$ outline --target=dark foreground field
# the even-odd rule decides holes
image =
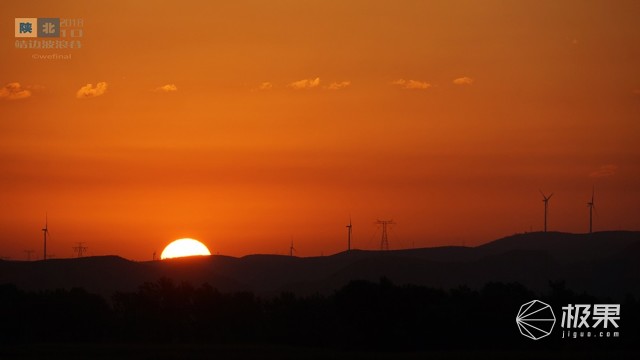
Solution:
[[[67,359],[71,360],[90,359],[155,359],[159,360],[216,359],[276,359],[280,360],[297,359],[348,359],[353,360],[378,359],[382,360],[409,359],[564,359],[636,359],[639,352],[631,351],[608,350],[536,351],[525,350],[499,351],[456,351],[390,352],[342,351],[322,349],[289,347],[280,347],[250,344],[246,345],[163,344],[33,344],[28,346],[8,346],[0,350],[0,359]]]
[[[411,285],[395,285],[383,277],[379,282],[354,281],[330,295],[297,296],[286,292],[275,298],[264,299],[249,293],[222,293],[206,285],[197,288],[185,283],[177,285],[168,279],[142,285],[137,292],[115,294],[111,304],[101,297],[79,289],[38,292],[26,292],[8,284],[0,287],[0,358],[78,358],[195,359],[218,358],[347,358],[351,359],[444,358],[586,358],[607,354],[622,357],[637,351],[640,334],[640,303],[630,294],[621,304],[620,337],[603,339],[563,339],[561,328],[537,342],[519,335],[515,320],[518,307],[535,297],[552,305],[606,303],[610,300],[572,292],[561,283],[550,283],[547,293],[537,294],[516,283],[488,283],[479,291],[463,287],[447,290]]]

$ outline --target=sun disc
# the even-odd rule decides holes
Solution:
[[[204,244],[197,240],[189,238],[182,238],[184,239],[179,239],[172,242],[166,246],[161,255],[161,259],[165,259],[181,257],[194,256],[203,256],[211,255],[210,251]]]

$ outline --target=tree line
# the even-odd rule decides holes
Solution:
[[[289,292],[270,298],[261,298],[250,292],[222,293],[207,283],[198,287],[164,278],[156,282],[143,284],[134,292],[118,292],[109,300],[80,288],[39,291],[24,291],[11,284],[0,285],[0,343],[26,343],[57,342],[72,343],[116,342],[173,343],[194,342],[228,344],[261,343],[360,350],[403,351],[446,349],[566,348],[577,345],[591,347],[630,347],[638,335],[639,313],[638,300],[630,295],[623,301],[621,317],[621,338],[586,342],[577,340],[572,343],[560,338],[560,314],[557,314],[557,333],[537,343],[520,335],[514,319],[521,304],[536,298],[554,305],[554,309],[569,303],[593,304],[613,301],[572,292],[561,282],[551,283],[547,294],[536,294],[517,283],[487,283],[480,291],[464,287],[447,290],[414,285],[396,285],[384,278],[377,282],[353,281],[329,295],[298,296]]]

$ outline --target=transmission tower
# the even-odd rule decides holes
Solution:
[[[86,246],[82,246],[85,244],[83,242],[79,242],[77,243],[78,245],[72,248],[75,250],[73,251],[77,253],[77,257],[79,258],[83,256],[83,255],[87,250],[88,249]]]
[[[388,236],[388,232],[387,231],[388,225],[392,225],[396,223],[392,220],[378,220],[377,219],[376,224],[382,225],[382,234],[380,250],[389,250]]]

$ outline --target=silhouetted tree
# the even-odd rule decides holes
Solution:
[[[518,283],[488,283],[478,291],[463,286],[448,291],[415,285],[396,285],[384,277],[377,282],[353,281],[329,295],[298,296],[292,293],[284,293],[269,299],[261,299],[248,292],[222,293],[208,284],[198,287],[164,278],[156,282],[143,284],[134,292],[119,292],[114,295],[110,306],[103,298],[80,289],[25,292],[12,285],[0,285],[0,343],[39,342],[92,342],[106,340],[149,343],[194,342],[226,344],[243,343],[266,343],[314,347],[328,347],[353,350],[402,351],[449,349],[511,349],[537,351],[548,349],[566,349],[571,346],[556,337],[535,343],[519,335],[515,322],[515,317],[521,305],[535,298],[540,298],[556,306],[571,303],[593,304],[602,301],[585,294],[575,294],[562,282],[551,283],[548,295],[535,294]],[[639,308],[637,299],[629,294],[622,305],[621,323],[625,324],[624,339],[616,343],[632,348],[638,335]],[[609,343],[595,341],[589,344],[592,348],[607,348]]]

